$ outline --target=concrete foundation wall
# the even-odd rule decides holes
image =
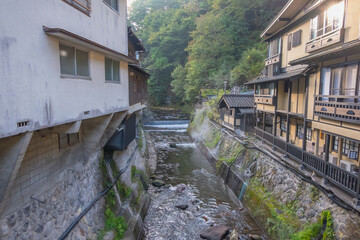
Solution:
[[[24,181],[30,185],[20,190],[16,196],[15,202],[17,206],[15,210],[1,217],[0,222],[0,239],[57,239],[65,230],[70,224],[95,196],[102,190],[101,178],[101,174],[99,170],[99,161],[102,156],[101,151],[96,151],[89,159],[86,165],[79,162],[75,163],[71,168],[68,168],[60,173],[53,170],[45,171],[46,175],[51,173],[56,179],[57,184],[52,183],[50,188],[43,193],[33,195],[37,200],[29,197],[29,192],[25,189],[31,189],[38,185],[40,193],[49,180],[49,177],[40,178],[46,181],[41,180],[32,184],[30,174],[30,180]],[[104,200],[100,199],[73,230],[68,237],[68,239],[95,239],[97,231],[103,227],[104,215]],[[55,161],[43,160],[46,162],[45,170],[47,166],[60,164],[60,161]],[[26,171],[31,169],[31,165],[24,165],[21,171]],[[34,161],[27,160],[26,162],[30,162],[34,163]],[[22,182],[20,176],[20,188]]]

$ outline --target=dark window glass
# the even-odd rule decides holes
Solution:
[[[108,81],[120,82],[120,74],[119,61],[116,61],[109,58],[105,58],[105,80]]]
[[[119,61],[113,61],[113,81],[115,81],[119,82],[120,80],[120,74],[119,65]]]
[[[60,62],[61,74],[64,74],[75,75],[75,56],[74,49],[75,48],[62,45],[59,46],[60,56]]]
[[[299,139],[303,139],[303,125],[301,124],[297,124],[297,136]]]
[[[332,150],[336,152],[338,152],[339,140],[340,139],[336,136],[331,137],[333,138],[332,141]]]
[[[105,58],[105,80],[110,81],[112,81],[112,60],[108,58]]]
[[[89,67],[88,52],[82,51],[77,49],[76,52],[76,65],[77,75],[80,76],[89,76]]]
[[[307,127],[306,130],[306,139],[309,141],[311,141],[312,133],[311,127]]]

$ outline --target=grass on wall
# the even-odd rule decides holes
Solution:
[[[272,195],[271,192],[267,191],[265,187],[260,184],[256,178],[250,180],[245,197],[245,202],[251,211],[261,224],[265,226],[268,233],[272,239],[310,240],[314,239],[333,240],[334,238],[334,234],[332,218],[330,211],[325,211],[321,213],[318,219],[315,223],[303,224],[297,216],[296,212],[299,207],[297,200],[291,201],[285,204],[278,202],[275,196]],[[295,194],[301,194],[301,189],[300,191]]]

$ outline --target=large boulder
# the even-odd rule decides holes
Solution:
[[[160,187],[166,184],[165,183],[165,182],[161,180],[157,179],[153,181],[152,184],[156,187]]]
[[[202,239],[211,240],[221,240],[228,234],[229,230],[229,228],[225,226],[215,226],[208,228],[203,231],[200,235],[200,236]]]
[[[186,204],[179,204],[181,205],[177,205],[174,207],[178,208],[182,210],[186,210],[189,206]]]

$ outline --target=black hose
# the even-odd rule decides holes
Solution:
[[[74,220],[59,238],[59,240],[64,240],[69,234],[72,230],[79,222],[86,213],[94,206],[96,202],[102,198],[107,192],[111,190],[122,174],[125,172],[134,156],[136,151],[138,147],[138,145],[137,144],[134,150],[134,151],[127,161],[126,165],[121,169],[109,187],[100,192],[88,205],[80,214],[79,216],[74,219]]]

